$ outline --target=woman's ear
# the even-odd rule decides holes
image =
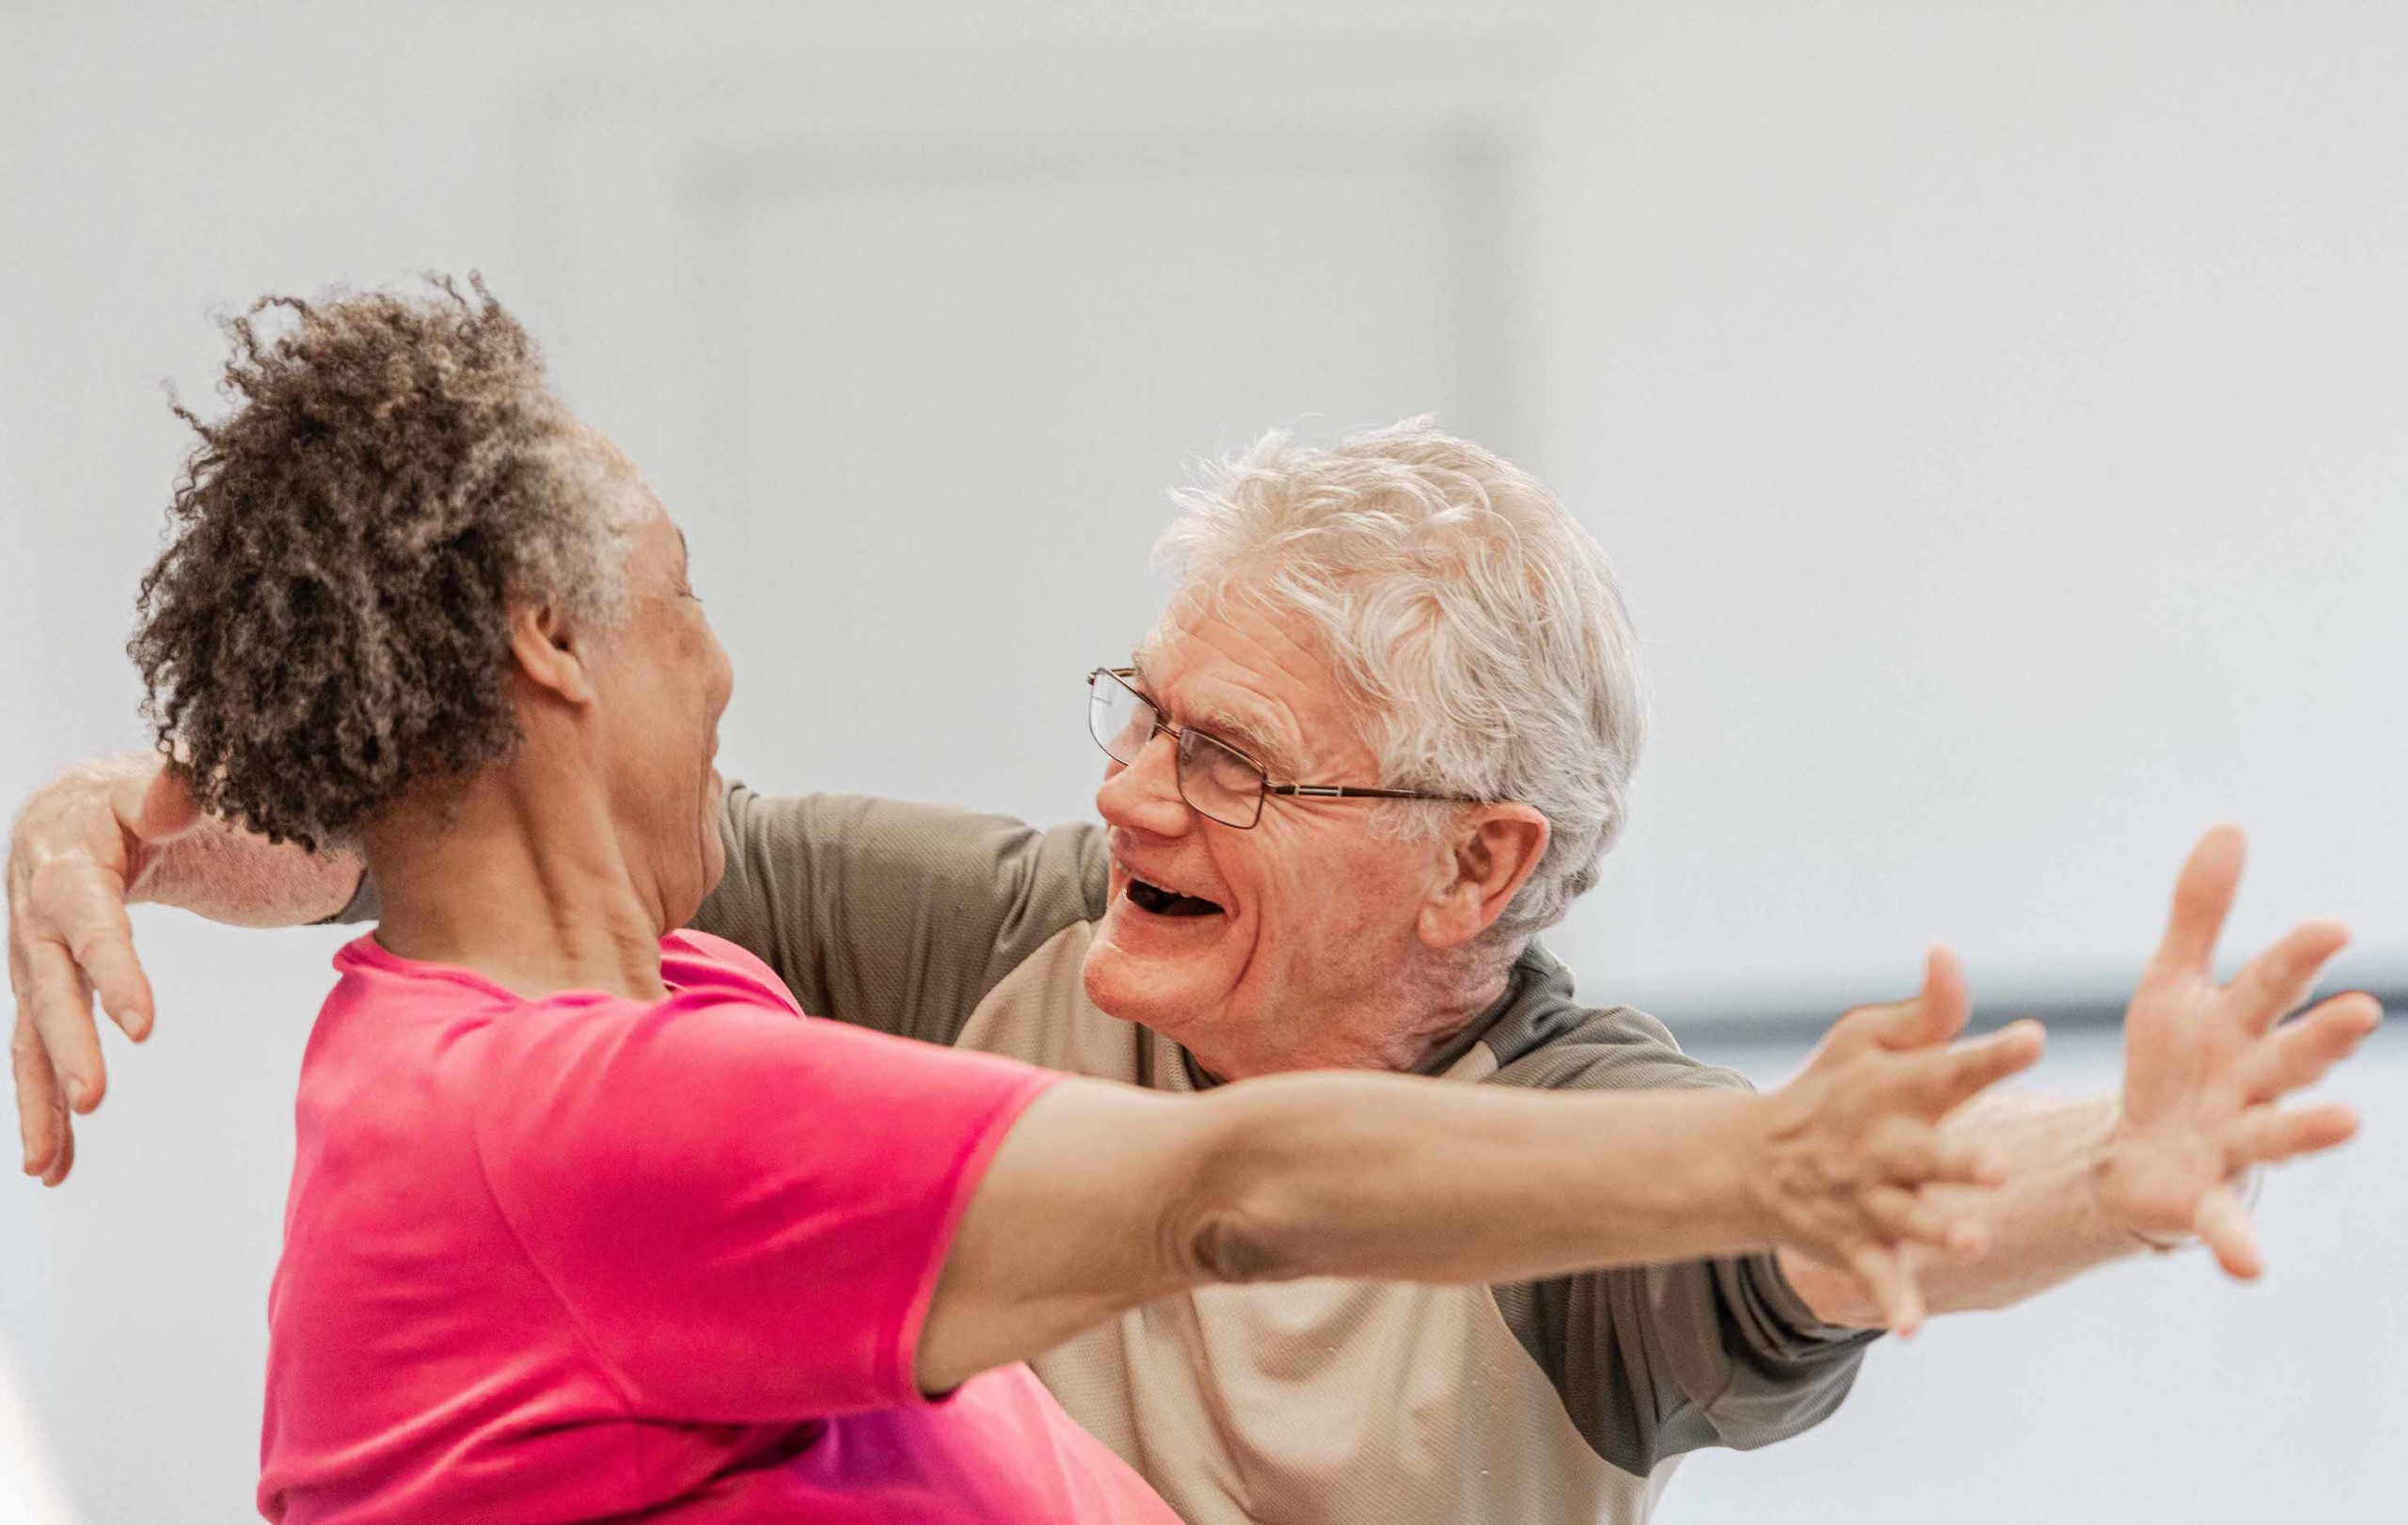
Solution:
[[[527,681],[568,703],[580,706],[592,702],[594,693],[587,649],[574,624],[557,604],[547,602],[534,605],[512,605],[509,617],[512,651],[517,667]]]
[[[1524,885],[1545,853],[1551,833],[1545,815],[1517,801],[1473,807],[1447,833],[1437,876],[1420,912],[1417,929],[1423,943],[1438,949],[1462,946],[1489,929]]]

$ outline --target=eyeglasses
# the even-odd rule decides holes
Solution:
[[[1473,797],[1379,787],[1271,783],[1263,767],[1240,750],[1204,732],[1170,723],[1151,701],[1132,686],[1135,669],[1097,668],[1088,675],[1090,733],[1108,757],[1125,766],[1133,766],[1156,734],[1171,735],[1176,744],[1176,781],[1181,798],[1206,818],[1240,829],[1250,829],[1259,821],[1265,798],[1275,795],[1319,799],[1361,798],[1481,802]]]

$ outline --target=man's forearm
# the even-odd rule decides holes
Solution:
[[[204,817],[177,837],[162,843],[129,842],[127,902],[173,906],[225,924],[259,928],[295,926],[325,920],[344,909],[358,887],[365,865],[356,854],[336,849],[310,852],[293,843],[272,844],[263,836],[214,817]],[[79,766],[53,786],[112,789],[149,784],[162,764],[155,755],[131,755]]]
[[[300,926],[328,920],[349,905],[364,874],[364,860],[338,848],[309,852],[292,843],[271,844],[264,837],[212,818],[161,850],[130,889],[131,902],[170,905],[228,925],[259,928]]]
[[[1953,1204],[1979,1225],[1986,1244],[1978,1253],[1941,1253],[1916,1246],[1909,1250],[1933,1313],[2007,1307],[2097,1265],[2132,1254],[2145,1247],[2104,1214],[2097,1185],[2098,1170],[2118,1111],[2112,1098],[2064,1100],[2014,1094],[1979,1098],[1947,1124],[1944,1132],[2000,1149],[2013,1164],[2014,1175],[2004,1188]],[[1831,1324],[1874,1326],[1880,1317],[1853,1279],[1786,1248],[1780,1253],[1782,1271],[1816,1316]]]

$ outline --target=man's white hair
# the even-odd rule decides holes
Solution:
[[[1620,833],[1644,727],[1645,693],[1636,638],[1602,548],[1538,480],[1489,451],[1416,418],[1318,450],[1275,431],[1235,456],[1205,466],[1194,485],[1174,495],[1181,513],[1158,542],[1155,562],[1189,594],[1211,600],[1240,596],[1274,612],[1297,614],[1317,633],[1363,715],[1364,739],[1381,759],[1382,785],[1528,803],[1548,818],[1552,835],[1542,860],[1496,929],[1515,940],[1557,922],[1597,878],[1599,860]],[[1433,827],[1451,806],[1407,805],[1403,818]]]

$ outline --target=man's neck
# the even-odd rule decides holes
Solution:
[[[486,770],[446,797],[397,806],[365,834],[366,855],[381,899],[378,943],[401,957],[467,968],[521,995],[535,996],[567,989],[596,990],[649,1001],[662,997],[658,920],[640,893],[599,790],[552,777],[542,778],[523,749],[519,756]]]
[[[1391,988],[1355,1012],[1316,1019],[1296,1045],[1275,1041],[1286,1033],[1272,1033],[1273,1044],[1228,1045],[1215,1040],[1228,1034],[1204,1032],[1173,1035],[1209,1079],[1226,1081],[1299,1071],[1339,1069],[1412,1073],[1463,1035],[1467,1026],[1489,1013],[1506,994],[1513,967],[1510,961],[1451,971],[1460,977],[1431,983],[1421,989]]]

